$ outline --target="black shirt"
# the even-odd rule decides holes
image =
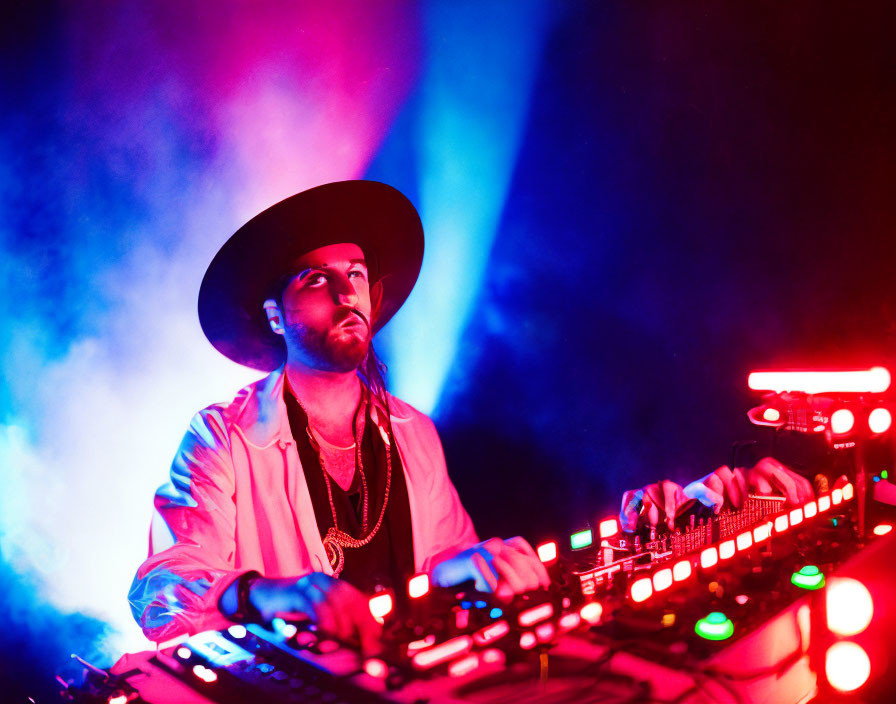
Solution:
[[[409,502],[402,465],[388,422],[388,413],[381,412],[377,415],[386,425],[390,439],[391,478],[388,502],[382,524],[373,539],[365,546],[358,548],[344,547],[344,565],[340,577],[366,593],[372,593],[377,585],[392,588],[396,595],[402,595],[407,579],[415,572]],[[368,534],[362,530],[362,485],[357,467],[349,491],[343,490],[334,479],[329,479],[333,502],[331,507],[325,476],[319,453],[309,439],[307,417],[288,385],[284,383],[284,396],[290,425],[310,494],[318,527],[322,540],[333,525],[333,507],[339,529],[357,539],[362,539]],[[361,444],[363,469],[367,484],[369,530],[375,526],[382,508],[387,472],[386,447],[378,427],[367,411]]]

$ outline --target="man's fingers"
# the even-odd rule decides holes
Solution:
[[[637,527],[637,523],[643,504],[644,490],[628,490],[623,494],[620,512],[620,523],[623,530],[627,532],[634,532]]]
[[[506,583],[510,588],[514,594],[520,594],[530,589],[528,580],[527,582],[526,574],[520,572],[520,566],[516,564],[502,554],[494,556],[493,564],[500,576],[500,580]],[[537,583],[533,572],[532,581]]]
[[[543,565],[535,558],[510,546],[498,557],[511,566],[521,580],[520,591],[530,591],[546,585],[542,577],[544,570]],[[499,573],[503,576],[501,569],[501,563],[497,562],[495,566],[498,567]]]
[[[772,486],[765,477],[757,474],[751,478],[751,482],[760,495],[770,495],[774,493],[774,490]]]
[[[520,552],[531,565],[537,576],[540,586],[546,588],[550,588],[550,578],[544,565],[538,557],[536,552],[526,540],[519,536],[516,536],[504,541],[509,547]]]
[[[776,470],[772,472],[770,479],[779,489],[783,491],[787,500],[792,506],[800,503],[797,489],[794,480],[786,473],[780,470]]]
[[[664,498],[664,508],[666,516],[666,524],[671,530],[674,526],[674,522],[678,507],[683,501],[684,497],[682,489],[677,483],[665,479],[662,483]]]
[[[746,480],[742,469],[736,467],[732,473],[741,496],[741,505],[745,502],[748,496],[748,492]]]
[[[480,580],[476,578],[477,586],[477,590],[494,592],[498,585],[498,577],[492,567],[481,553],[477,551],[471,556],[471,561],[475,569],[481,577],[483,584],[479,584]],[[486,589],[480,589],[483,585],[487,587]]]
[[[721,479],[714,474],[713,474],[708,477],[704,483],[706,487],[713,496],[712,499],[712,503],[715,513],[719,513],[724,503],[725,488]]]
[[[685,496],[690,499],[695,499],[707,507],[713,508],[717,514],[724,503],[724,499],[722,495],[711,489],[704,483],[699,481],[695,481],[685,487],[684,492]]]

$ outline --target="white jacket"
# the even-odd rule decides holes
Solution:
[[[333,574],[321,540],[308,489],[289,424],[283,394],[284,372],[283,367],[240,391],[230,404],[214,404],[195,415],[172,464],[170,481],[156,492],[149,546],[149,558],[139,567],[129,594],[132,611],[147,637],[157,642],[179,635],[224,627],[230,623],[216,610],[220,595],[237,575],[253,569],[268,577],[300,576],[315,571]],[[447,472],[441,444],[432,420],[409,405],[390,395],[389,402],[394,439],[401,458],[409,497],[415,568],[421,572],[479,541]]]

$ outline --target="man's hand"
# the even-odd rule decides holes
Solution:
[[[272,578],[256,577],[249,583],[249,604],[257,610],[263,621],[268,622],[277,617],[293,622],[310,621],[323,633],[337,640],[350,643],[359,642],[362,653],[373,654],[380,650],[381,628],[370,613],[367,597],[350,584],[318,571],[298,578]]]
[[[494,592],[499,598],[508,599],[514,595],[540,588],[549,588],[550,582],[547,571],[528,542],[519,536],[505,540],[495,538],[482,542],[435,566],[432,571],[432,582],[439,586],[453,586],[470,579],[475,580],[475,589],[485,592]]]
[[[751,490],[761,495],[780,493],[784,495],[790,505],[797,505],[810,500],[814,495],[811,483],[773,458],[765,457],[748,470],[723,466],[702,478],[683,487],[669,480],[664,480],[637,490],[629,490],[623,495],[620,521],[624,530],[631,532],[636,529],[640,520],[652,527],[657,527],[662,519],[671,530],[676,515],[684,504],[696,500],[718,513],[726,503],[736,508],[741,508]]]

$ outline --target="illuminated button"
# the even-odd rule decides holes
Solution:
[[[843,500],[848,501],[852,499],[854,495],[854,488],[852,483],[848,483],[842,487],[842,492]]]
[[[779,410],[771,407],[765,409],[762,416],[764,421],[771,422],[776,422],[780,420],[781,415]]]
[[[484,664],[504,664],[506,657],[502,650],[495,648],[490,648],[482,652],[481,659]]]
[[[549,623],[543,623],[537,626],[535,630],[536,635],[539,641],[544,642],[550,641],[554,637],[555,631],[554,624],[547,622]]]
[[[557,559],[557,546],[556,542],[552,541],[547,543],[542,544],[537,547],[537,554],[540,561],[545,564],[550,563]]]
[[[385,679],[388,674],[388,666],[384,661],[378,658],[370,658],[364,662],[363,668],[366,674],[374,678],[381,679]]]
[[[735,540],[726,540],[719,545],[719,556],[720,560],[724,560],[729,559],[735,554]]]
[[[212,670],[202,665],[198,664],[193,667],[193,672],[196,677],[207,683],[215,682],[218,678],[216,673]]]
[[[700,560],[701,567],[705,569],[716,565],[718,561],[718,550],[714,547],[704,549],[701,553]]]
[[[280,633],[287,639],[291,638],[297,634],[298,630],[297,626],[291,623],[287,623],[280,629]]]
[[[381,622],[393,609],[393,603],[391,595],[387,591],[373,596],[369,599],[369,609],[371,613],[376,620]]]
[[[772,528],[772,522],[768,522],[756,527],[753,531],[753,539],[756,544],[764,541],[770,537]]]
[[[483,609],[487,606],[487,602],[483,600],[476,600],[478,601],[474,602],[474,607],[477,609]]]
[[[237,639],[242,639],[247,635],[247,631],[244,625],[236,624],[228,627],[228,633],[233,637]]]
[[[740,594],[735,597],[735,600],[737,604],[741,605],[745,605],[749,600],[749,596],[744,594]]]
[[[827,651],[825,658],[825,673],[828,681],[834,689],[844,692],[850,692],[862,686],[867,680],[870,675],[870,660],[867,654],[861,646],[849,641],[841,641],[833,644]]]
[[[752,546],[753,541],[751,532],[745,532],[738,535],[736,539],[736,546],[738,550],[743,550],[747,549]]]
[[[734,629],[733,622],[720,612],[712,612],[704,618],[698,620],[695,626],[695,632],[701,637],[710,640],[724,640],[732,636]]]
[[[602,605],[598,602],[591,602],[584,605],[580,610],[580,615],[583,620],[592,625],[597,623],[600,621],[602,613]]]
[[[674,582],[685,581],[692,573],[692,568],[690,560],[682,560],[675,564],[672,570]]]
[[[878,536],[882,536],[888,534],[892,529],[892,525],[890,524],[883,523],[878,525],[873,529],[873,533]]]
[[[649,578],[642,578],[633,582],[631,586],[630,593],[632,600],[636,602],[642,602],[648,599],[653,594],[652,580]]]
[[[888,470],[882,470],[880,473],[881,478],[884,479],[888,479]]]
[[[810,501],[812,502],[807,503],[803,508],[804,515],[806,519],[812,518],[817,514],[818,510],[817,503],[814,501]]]
[[[599,535],[601,539],[610,537],[619,533],[619,522],[615,517],[603,520],[599,524]]]
[[[453,677],[461,677],[475,670],[480,664],[480,658],[478,654],[474,653],[452,663],[448,668],[449,675]]]
[[[518,621],[521,626],[527,627],[540,622],[553,616],[554,611],[552,602],[546,602],[521,612],[518,617]]]
[[[865,585],[859,581],[851,578],[841,578],[833,577],[825,593],[826,603],[826,613],[828,628],[834,633],[841,636],[849,636],[858,634],[865,630],[871,622],[874,610],[873,600],[870,593]]]
[[[662,618],[662,623],[665,628],[671,627],[675,624],[676,618],[675,613],[665,613]]]
[[[673,576],[671,568],[666,568],[658,571],[654,574],[652,579],[654,591],[662,591],[670,587],[673,582]]]
[[[501,620],[488,625],[482,628],[473,635],[474,642],[480,646],[488,644],[501,638],[511,631],[509,625],[506,620]]]
[[[790,525],[795,526],[803,521],[803,512],[802,508],[797,508],[790,511],[789,516]]]
[[[537,638],[534,633],[530,632],[524,632],[520,637],[520,647],[525,650],[533,649],[537,643]]]
[[[572,612],[564,615],[560,618],[558,624],[560,629],[564,631],[568,631],[577,627],[581,621],[580,613]]]
[[[842,502],[843,498],[843,491],[839,488],[833,490],[831,496],[832,504],[836,506]]]
[[[499,607],[495,607],[490,610],[489,615],[493,620],[499,618],[503,615],[503,611]]]
[[[774,528],[776,533],[781,533],[785,531],[789,528],[789,523],[788,516],[785,514],[776,517],[774,523]]]
[[[829,495],[818,497],[817,503],[819,512],[824,512],[830,509],[831,505],[831,498]]]
[[[184,646],[180,646],[176,652],[177,656],[183,659],[188,659],[192,656],[192,651],[188,648]]]
[[[413,657],[413,665],[419,669],[427,669],[447,660],[451,659],[459,655],[466,654],[471,648],[473,644],[473,639],[469,636],[466,635],[457,637],[434,646],[428,649],[417,652]]]
[[[582,549],[592,545],[593,541],[592,529],[587,529],[572,534],[570,537],[570,545],[573,550]]]
[[[107,704],[127,704],[128,700],[127,695],[121,694],[123,695],[111,696],[107,699]]]
[[[429,577],[425,572],[414,576],[408,581],[408,593],[411,598],[419,598],[427,594],[430,588]]]
[[[831,431],[836,434],[844,434],[850,432],[854,426],[855,420],[853,413],[849,409],[842,408],[835,411],[830,418]]]
[[[801,568],[798,572],[794,572],[791,577],[791,582],[798,587],[809,590],[814,590],[822,588],[825,584],[825,580],[824,576],[816,566],[812,565],[808,565]]]
[[[878,434],[886,432],[890,427],[892,423],[892,417],[888,409],[880,407],[871,411],[868,418],[868,422],[869,428],[873,433]]]

